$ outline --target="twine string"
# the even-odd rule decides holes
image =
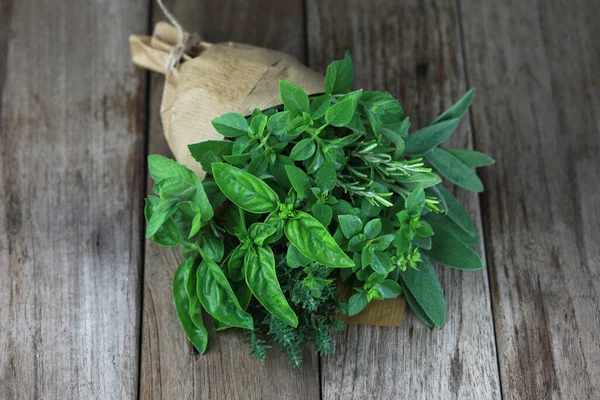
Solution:
[[[172,25],[177,29],[178,35],[177,43],[173,46],[165,63],[165,72],[167,75],[177,66],[188,50],[189,50],[196,45],[201,42],[201,38],[197,35],[186,32],[176,19],[170,12],[164,4],[162,0],[157,0],[157,2],[164,14]]]

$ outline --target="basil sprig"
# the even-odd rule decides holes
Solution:
[[[442,184],[442,179],[468,190],[480,192],[484,186],[472,168],[493,164],[492,158],[473,150],[438,148],[456,129],[474,98],[473,89],[428,126],[409,134],[410,122],[397,100],[389,93],[363,90],[350,91],[355,70],[348,54],[328,67],[322,95],[310,96],[293,82],[279,81],[281,106],[244,115],[232,112],[213,119],[213,126],[224,138],[190,145],[191,154],[208,174],[202,181],[190,169],[164,157],[153,155],[148,158],[149,171],[154,181],[154,194],[146,199],[145,211],[148,237],[161,246],[180,246],[184,259],[173,280],[173,302],[184,331],[201,354],[207,349],[208,336],[202,314],[209,316],[216,331],[232,328],[245,328],[252,353],[263,361],[270,343],[279,345],[295,366],[301,366],[301,346],[312,341],[318,354],[331,352],[329,332],[342,326],[336,314],[358,315],[370,302],[404,296],[412,310],[429,326],[443,327],[447,313],[442,290],[431,260],[454,268],[472,270],[484,267],[480,256],[470,247],[479,243],[476,228],[460,202]],[[340,300],[336,293],[341,284],[352,291],[347,302]]]

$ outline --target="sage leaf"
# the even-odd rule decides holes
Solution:
[[[438,197],[442,200],[445,205],[445,212],[448,218],[450,219],[458,226],[469,235],[476,238],[477,234],[474,225],[468,213],[456,198],[442,185],[438,185],[432,188]]]
[[[214,179],[217,184],[226,197],[238,206],[248,212],[259,214],[270,212],[276,209],[279,202],[277,194],[264,182],[258,178],[242,170],[224,163],[215,163],[213,166]]]
[[[467,245],[478,245],[480,242],[479,238],[477,234],[471,234],[467,232],[462,229],[456,224],[447,216],[440,214],[434,213],[430,213],[422,217],[422,219],[428,222],[436,233],[440,228],[458,239],[462,242]]]
[[[472,88],[457,102],[447,110],[440,115],[433,123],[437,123],[449,120],[458,119],[460,120],[466,112],[471,104],[475,95],[475,90],[476,89]]]
[[[425,158],[437,171],[451,182],[468,190],[476,192],[482,192],[484,188],[481,181],[475,172],[451,153],[443,149],[438,148],[429,153]]]
[[[313,217],[306,213],[301,211],[296,211],[296,217],[286,220],[284,225],[285,233],[289,241],[305,256],[324,265],[334,268],[348,268],[354,266],[354,262],[343,252],[324,226]]]
[[[470,168],[474,168],[491,165],[495,163],[495,160],[494,160],[485,154],[477,151],[460,149],[445,149],[461,161]]]
[[[454,236],[442,229],[438,229],[432,237],[432,242],[431,249],[422,251],[425,255],[440,263],[452,268],[470,270],[475,270],[483,268],[483,264],[481,259],[477,253]]]
[[[407,295],[407,301],[409,296],[413,298],[423,312],[432,323],[436,327],[440,328],[444,325],[446,316],[446,307],[441,286],[432,265],[427,260],[419,266],[421,270],[415,270],[407,267],[406,271],[400,272],[400,278],[405,288],[405,292]],[[409,305],[414,309],[409,301]]]

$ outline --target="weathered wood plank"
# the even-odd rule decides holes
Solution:
[[[447,269],[438,269],[448,305],[448,321],[442,330],[430,330],[411,313],[402,328],[352,326],[335,337],[335,354],[322,359],[322,390],[324,399],[365,399],[432,398],[488,399],[500,397],[487,272],[464,272]],[[389,91],[400,99],[415,128],[429,123],[441,112],[464,94],[466,88],[457,10],[453,1],[401,2],[386,0],[368,2],[358,1],[310,1],[307,10],[310,66],[322,71],[332,59],[342,57],[345,50],[350,50],[355,62],[356,78],[355,87]],[[451,145],[463,148],[473,146],[470,125],[467,120],[452,137]],[[466,203],[476,221],[481,220],[477,196],[459,191],[460,199]]]
[[[211,334],[208,352],[202,356],[193,353],[175,314],[172,304],[171,283],[174,272],[180,260],[178,250],[161,248],[149,241],[146,246],[144,292],[141,392],[142,398],[222,399],[315,399],[319,397],[318,359],[308,351],[304,353],[304,367],[302,371],[294,370],[282,355],[270,354],[264,366],[258,365],[253,356],[248,356],[249,349],[240,333],[228,331]],[[179,1],[167,2],[171,11],[187,29],[202,34],[205,40],[216,42],[231,40],[258,45],[285,51],[303,59],[304,52],[303,10],[301,1],[286,2],[270,1]],[[170,154],[162,132],[159,111],[163,77],[154,73],[151,85],[150,153]],[[155,20],[165,19],[157,7],[155,13]]]
[[[596,1],[497,2],[461,0],[470,84],[478,87],[479,97],[472,112],[477,148],[491,153],[498,161],[499,166],[482,174],[488,191],[482,196],[498,346],[503,395],[508,399],[600,399],[600,342],[596,333],[600,330],[600,221],[598,189],[598,172],[600,168],[600,30],[598,26],[600,3]]]
[[[145,112],[145,80],[142,71],[135,71],[129,59],[127,37],[130,32],[144,30],[147,24],[147,1],[108,1],[86,2],[85,8],[75,1],[51,2],[7,0],[0,3],[0,397],[7,399],[47,399],[78,398],[124,399],[137,397],[139,352],[141,208]]]

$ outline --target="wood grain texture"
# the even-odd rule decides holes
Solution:
[[[140,300],[140,211],[142,196],[142,163],[145,119],[144,74],[134,69],[129,60],[127,34],[145,29],[147,21],[146,1],[90,1],[83,7],[76,1],[44,2],[30,0],[0,1],[0,397],[4,399],[124,399],[137,397]]]
[[[249,348],[247,344],[242,343],[243,335],[235,331],[210,332],[209,346],[206,355],[194,354],[176,317],[172,303],[171,283],[176,268],[181,259],[178,250],[161,248],[150,241],[146,244],[145,260],[143,330],[141,376],[141,398],[146,399],[281,399],[319,399],[319,382],[318,359],[309,351],[304,352],[304,368],[300,371],[289,366],[285,356],[273,353],[268,356],[264,366],[258,364],[253,356],[248,356]],[[286,51],[302,60],[304,49],[303,11],[301,2],[255,1],[187,1],[179,0],[165,3],[187,30],[200,33],[205,40],[215,42],[232,40]],[[170,155],[162,130],[159,112],[163,77],[153,73],[151,84],[150,127],[149,152]],[[157,8],[153,19],[158,20],[165,19]],[[148,193],[152,183],[148,177]]]
[[[323,399],[397,399],[401,398],[444,399],[487,399],[500,398],[500,392],[488,282],[486,271],[472,272],[438,268],[447,303],[448,319],[443,330],[430,330],[410,312],[402,328],[352,326],[336,336],[334,354],[321,359]],[[325,1],[309,0],[307,10],[310,66],[322,72],[332,59],[341,58],[347,49],[352,53],[355,65],[355,87],[389,91],[400,100],[415,127],[423,127],[466,92],[466,86],[457,10],[454,1],[413,1],[401,2],[386,0],[369,2],[357,1]],[[451,146],[465,148],[472,147],[472,136],[468,118],[450,140]],[[460,190],[458,194],[480,227],[480,214],[477,196]]]
[[[480,101],[475,103],[472,113],[477,149],[491,153],[498,161],[498,167],[482,173],[488,191],[482,197],[499,353],[503,395],[507,399],[596,399],[600,398],[600,260],[600,200],[598,189],[598,173],[600,167],[600,30],[598,26],[600,1],[497,2],[460,0],[466,43],[469,83],[478,87]]]

